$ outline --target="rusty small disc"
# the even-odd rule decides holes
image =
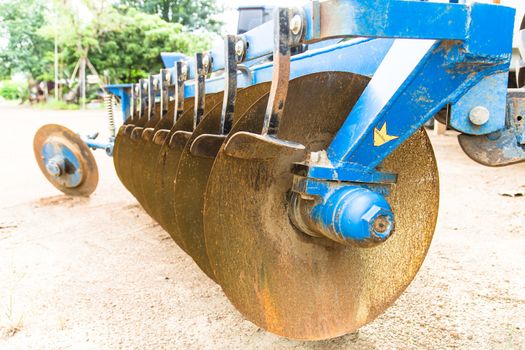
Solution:
[[[204,226],[205,242],[210,263],[216,279],[234,306],[249,320],[258,326],[281,336],[297,339],[316,340],[332,338],[349,333],[372,321],[393,303],[412,281],[421,265],[431,242],[437,217],[439,190],[438,172],[432,148],[425,131],[419,131],[386,160],[381,167],[385,171],[397,173],[399,177],[388,198],[396,217],[396,232],[388,241],[374,248],[360,248],[341,245],[325,238],[310,236],[298,230],[291,224],[288,213],[288,200],[293,178],[290,171],[293,162],[305,160],[295,154],[283,153],[272,159],[259,160],[234,158],[227,155],[223,146],[216,159],[209,177],[204,210]],[[308,151],[318,151],[326,148],[366,86],[368,78],[347,73],[326,72],[307,76],[291,81],[278,138],[304,144]],[[253,106],[239,121],[230,135],[238,131],[261,132],[267,100],[266,96]]]
[[[99,177],[97,165],[94,157],[87,145],[83,142],[79,136],[72,131],[62,126],[53,124],[49,124],[40,128],[35,135],[33,145],[33,149],[36,160],[40,169],[49,182],[54,185],[57,189],[68,195],[75,196],[82,196],[86,197],[92,194],[97,186]]]
[[[140,157],[141,169],[140,181],[138,183],[138,191],[140,192],[141,204],[146,211],[153,217],[156,205],[155,201],[154,190],[152,187],[157,169],[158,159],[160,155],[162,147],[162,144],[157,144],[150,139],[143,143],[142,153]],[[158,130],[166,130],[171,131],[174,125],[173,121],[174,115],[173,105],[170,103],[167,115],[158,122],[152,133],[153,137]],[[183,113],[191,113],[193,110],[193,98],[187,98],[184,103],[185,108]]]
[[[204,196],[209,174],[215,159],[195,156],[190,152],[192,142],[199,136],[205,134],[219,134],[220,130],[222,103],[218,103],[201,122],[193,133],[181,155],[174,183],[174,216],[177,227],[188,253],[202,270],[209,276],[213,278],[204,243],[203,222],[203,212]],[[234,120],[243,115],[252,104],[269,92],[270,85],[266,83],[243,89],[238,91],[235,107]]]
[[[137,147],[137,143],[132,140],[131,136],[135,130],[143,129],[148,122],[147,112],[140,117],[136,116],[134,120],[132,118],[128,118],[124,124],[119,130],[116,136],[113,157],[114,163],[117,174],[123,185],[135,196],[136,190],[134,186],[134,170],[137,165],[137,161],[135,157]],[[125,133],[126,127],[133,130],[128,134]]]
[[[191,132],[193,129],[193,122],[194,114],[193,110],[188,110],[179,118],[171,130],[169,135],[161,148],[157,159],[157,163],[153,177],[153,181],[149,182],[149,186],[145,190],[150,192],[152,203],[150,215],[167,231],[174,240],[183,250],[187,251],[176,224],[174,216],[174,201],[178,199],[174,195],[174,182],[180,158],[185,146],[175,145],[170,142],[174,134],[178,131],[186,131]],[[206,104],[207,108],[211,108],[221,101],[223,94],[212,94],[206,96]]]

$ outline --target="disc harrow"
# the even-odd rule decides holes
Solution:
[[[310,340],[327,339],[349,333],[374,320],[399,297],[415,277],[432,241],[439,205],[439,178],[433,151],[423,125],[438,113],[449,112],[445,119],[459,134],[460,143],[469,156],[486,165],[503,165],[525,161],[523,117],[525,96],[520,90],[507,90],[514,11],[504,6],[474,3],[470,5],[412,1],[332,0],[321,2],[313,1],[299,8],[276,8],[273,20],[242,35],[229,35],[212,50],[179,61],[136,84],[107,87],[121,102],[124,120],[111,147],[117,176],[150,216],[154,218],[209,277],[219,284],[230,301],[248,320],[269,331],[285,337]],[[58,188],[68,194],[89,195],[96,184],[96,167],[88,148],[103,148],[56,125],[42,128],[35,138],[35,155],[44,174]],[[489,17],[492,25],[484,26]]]

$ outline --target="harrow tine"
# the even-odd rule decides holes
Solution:
[[[195,78],[195,96],[193,125],[191,131],[181,130],[176,131],[169,143],[173,145],[178,145],[178,147],[183,148],[191,136],[191,134],[196,128],[204,116],[205,110],[206,92],[205,94],[206,86],[206,77],[211,70],[211,59],[208,54],[198,53],[195,56],[196,73]]]
[[[279,8],[274,11],[274,31],[275,35],[274,50],[274,61],[272,83],[264,120],[262,130],[260,134],[241,132],[228,139],[226,146],[226,151],[229,156],[247,159],[258,158],[267,158],[277,154],[280,148],[288,149],[289,152],[303,152],[305,146],[295,143],[281,140],[276,137],[278,132],[285,107],[289,84],[290,74],[290,65],[291,51],[292,47],[300,43],[304,31],[303,26],[296,28],[290,28],[290,23],[293,18],[301,18],[300,23],[302,23],[303,14],[298,9],[284,8]],[[250,148],[245,146],[250,144]]]
[[[224,96],[222,106],[219,133],[210,134],[201,134],[191,142],[191,152],[196,156],[214,158],[225,139],[232,126],[233,122],[237,92],[238,61],[243,58],[238,53],[237,47],[240,43],[244,48],[244,43],[241,39],[234,35],[227,35],[225,42],[225,66],[224,79],[225,83]]]
[[[174,107],[171,113],[167,111],[162,121],[162,124],[158,125],[157,130],[153,138],[154,143],[160,146],[164,143],[171,130],[178,118],[184,111],[185,102],[184,97],[184,85],[187,78],[187,67],[185,63],[181,61],[178,61],[169,76],[169,82],[167,78],[162,87],[167,90],[165,101],[166,105],[169,105],[169,94],[170,90],[173,90],[174,96]]]

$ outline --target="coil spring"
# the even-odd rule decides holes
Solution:
[[[108,122],[110,137],[114,138],[116,134],[116,130],[114,117],[113,104],[113,95],[107,94],[104,96],[104,100],[107,114]]]

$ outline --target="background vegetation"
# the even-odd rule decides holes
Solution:
[[[221,23],[214,18],[220,10],[216,5],[215,0],[119,0],[115,1],[103,0],[2,0],[0,4],[0,80],[8,80],[15,75],[23,74],[26,78],[38,81],[53,81],[54,75],[55,41],[58,47],[59,70],[61,79],[71,78],[80,57],[88,57],[99,74],[109,83],[131,82],[159,70],[162,65],[160,58],[160,52],[177,52],[189,54],[206,49],[220,28]],[[20,86],[11,82],[0,83],[0,94],[6,98],[21,97],[22,92],[16,93]]]

